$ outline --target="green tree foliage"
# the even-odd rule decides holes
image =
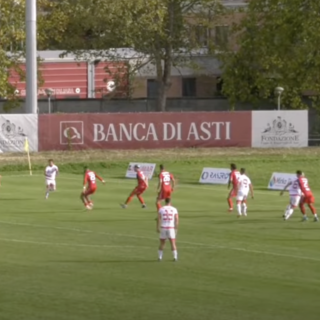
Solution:
[[[13,73],[17,80],[23,81],[25,78],[25,72],[21,63],[25,56],[25,10],[26,0],[1,0],[0,5],[0,97],[7,99],[11,107],[16,105],[18,97],[16,94],[16,89],[14,84],[11,80]],[[61,15],[59,11],[55,12],[56,3],[54,3],[49,0],[37,0],[38,10],[38,44],[40,48],[46,48],[52,39],[57,40],[63,32],[67,20],[65,15]]]
[[[243,18],[240,23],[234,25],[233,34],[237,41],[238,49],[234,52],[234,47],[230,47],[228,52],[220,56],[223,63],[223,93],[234,103],[238,101],[257,103],[263,99],[274,99],[274,90],[278,85],[285,89],[283,93],[283,104],[288,108],[305,108],[302,97],[305,93],[312,93],[314,103],[320,106],[320,50],[319,44],[320,40],[320,2],[316,0],[303,1],[299,0],[251,0],[243,14]]]
[[[60,10],[67,13],[69,21],[65,39],[60,44],[69,52],[75,53],[79,58],[87,57],[91,59],[116,60],[123,60],[123,56],[118,55],[119,51],[109,49],[114,48],[131,48],[140,53],[130,59],[131,73],[135,73],[144,66],[151,65],[156,71],[156,79],[158,86],[157,111],[165,111],[167,92],[171,85],[170,80],[173,67],[192,64],[190,58],[195,54],[199,54],[198,50],[203,46],[202,40],[196,32],[196,26],[202,26],[204,33],[215,21],[215,17],[223,11],[220,2],[216,0],[126,0],[68,0],[60,3]],[[207,40],[209,45],[210,39]]]
[[[4,0],[0,2],[0,97],[6,97],[12,101],[15,97],[15,88],[9,82],[9,70],[15,70],[22,78],[23,72],[19,66],[18,62],[21,57],[21,50],[25,38],[24,27],[24,3],[20,4],[18,1],[10,0]]]

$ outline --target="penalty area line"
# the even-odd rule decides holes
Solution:
[[[195,249],[199,248],[208,249],[216,249],[223,250],[238,251],[248,253],[281,257],[302,260],[317,261],[319,263],[320,259],[317,258],[294,255],[283,253],[279,253],[267,251],[234,247],[219,245],[214,245],[202,243],[183,241],[178,240],[177,243],[189,245],[194,247],[188,247],[188,249],[194,248]],[[105,235],[113,237],[140,239],[158,241],[157,238],[142,236],[123,234],[110,233],[102,232],[97,232],[90,230],[72,228],[58,227],[49,226],[43,225],[36,225],[24,223],[17,223],[4,221],[0,221],[0,224],[12,225],[39,228],[46,229],[44,228],[52,229],[84,233],[88,233],[98,235]],[[61,244],[61,246],[68,246],[72,245],[75,246],[90,247],[94,247],[95,245],[67,244]],[[105,246],[105,248],[111,247],[118,248],[136,248],[141,246]],[[18,240],[12,239],[16,242],[23,242],[23,240]],[[103,245],[96,245],[98,247],[103,247]],[[34,242],[34,244],[41,244],[38,242]],[[142,248],[152,248],[150,247],[141,247]],[[45,244],[53,244],[51,243],[42,243]],[[0,240],[5,241],[1,237]]]

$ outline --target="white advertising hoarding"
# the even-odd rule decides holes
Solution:
[[[299,148],[308,146],[308,110],[303,110],[301,111],[252,111],[252,147],[259,148]]]
[[[228,184],[230,175],[230,169],[222,168],[203,168],[199,181],[199,183],[204,184],[220,184],[224,185]]]
[[[152,179],[153,175],[155,170],[156,164],[145,163],[131,162],[130,162],[127,169],[125,177],[128,178],[136,178],[137,175],[135,171],[134,172],[134,167],[135,165],[139,165],[140,167],[140,169],[149,180]]]
[[[34,114],[22,114],[8,115],[2,114],[0,117],[0,152],[24,152],[24,149],[26,138],[28,139],[30,152],[38,152],[38,115]]]
[[[268,184],[268,189],[273,190],[283,190],[286,185],[289,181],[293,181],[293,180],[297,179],[297,178],[296,174],[288,173],[284,173],[274,172],[271,177]]]

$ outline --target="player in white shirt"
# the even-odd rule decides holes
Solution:
[[[297,179],[293,181],[289,181],[279,195],[283,195],[284,191],[286,191],[289,186],[289,194],[290,198],[289,203],[283,216],[284,220],[288,220],[293,213],[295,209],[299,204],[301,199],[302,193],[299,183],[298,179]]]
[[[158,256],[159,261],[161,261],[163,256],[163,248],[164,250],[166,240],[169,239],[174,259],[174,261],[177,261],[178,257],[177,249],[176,244],[176,236],[178,228],[179,223],[178,210],[170,204],[171,200],[167,198],[165,201],[165,206],[159,209],[158,213],[157,224],[157,232],[160,233],[160,243],[159,247]]]
[[[237,190],[237,198],[236,196],[237,204],[238,216],[239,218],[242,214],[247,217],[247,199],[249,192],[250,191],[252,199],[254,198],[253,191],[253,187],[251,181],[247,175],[245,173],[245,169],[241,167],[240,171],[240,175],[238,179]]]
[[[48,199],[49,195],[50,192],[56,190],[56,176],[58,175],[59,171],[58,167],[53,163],[53,159],[49,159],[48,163],[50,164],[45,168],[46,186],[46,194],[45,198]]]

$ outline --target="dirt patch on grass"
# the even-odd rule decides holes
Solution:
[[[320,148],[316,147],[311,148],[295,149],[263,149],[241,148],[207,148],[199,149],[195,148],[187,149],[165,149],[143,150],[96,150],[74,151],[62,151],[42,152],[31,154],[32,163],[37,164],[43,164],[51,157],[58,163],[101,162],[141,161],[146,161],[155,160],[159,161],[204,160],[215,160],[227,159],[231,157],[282,157],[284,158],[292,156],[297,157],[316,157],[320,156]],[[27,160],[26,153],[10,153],[1,155],[1,165],[10,165],[25,164]]]

